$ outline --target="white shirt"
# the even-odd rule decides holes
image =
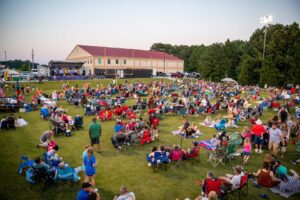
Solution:
[[[128,193],[123,195],[119,195],[121,196],[117,197],[117,200],[135,200],[135,196],[133,192]]]
[[[241,181],[241,177],[245,175],[244,174],[242,171],[240,174],[236,175],[233,176],[230,182],[231,183],[233,188],[239,188],[240,186]]]

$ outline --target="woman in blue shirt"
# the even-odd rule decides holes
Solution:
[[[96,157],[93,154],[93,148],[91,147],[89,147],[87,151],[87,154],[84,156],[83,161],[85,168],[85,177],[84,182],[88,182],[90,178],[91,182],[91,184],[95,189],[95,177],[96,171],[95,167],[97,163],[96,161]]]

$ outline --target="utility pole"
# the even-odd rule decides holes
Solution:
[[[29,70],[32,71],[30,70],[35,68],[34,67],[34,49],[32,49],[32,68]]]
[[[266,49],[266,41],[267,33],[267,29],[269,26],[269,24],[273,21],[273,17],[274,16],[270,15],[268,16],[267,16],[260,18],[260,23],[265,25],[264,28],[264,32],[263,30],[264,34],[263,48],[262,61],[262,68],[264,65],[264,61]]]
[[[7,61],[7,55],[5,50],[4,52],[5,60],[3,61]]]

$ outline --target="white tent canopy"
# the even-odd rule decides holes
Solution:
[[[238,82],[231,78],[225,78],[220,81],[225,82],[229,82],[236,83]]]

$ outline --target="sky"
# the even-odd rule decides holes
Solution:
[[[257,28],[261,28],[260,17],[272,15],[274,23],[290,24],[294,22],[300,23],[300,1],[296,0],[105,0],[0,0],[0,60],[5,60],[4,50],[7,54],[7,60],[18,59],[31,59],[31,50],[34,49],[35,55],[35,61],[46,65],[51,59],[64,60],[74,47],[78,44],[100,46],[142,49],[148,50],[152,44],[158,42],[174,44],[197,45],[203,44],[207,45],[217,42],[223,42],[228,38],[232,40],[240,39],[246,41]]]

